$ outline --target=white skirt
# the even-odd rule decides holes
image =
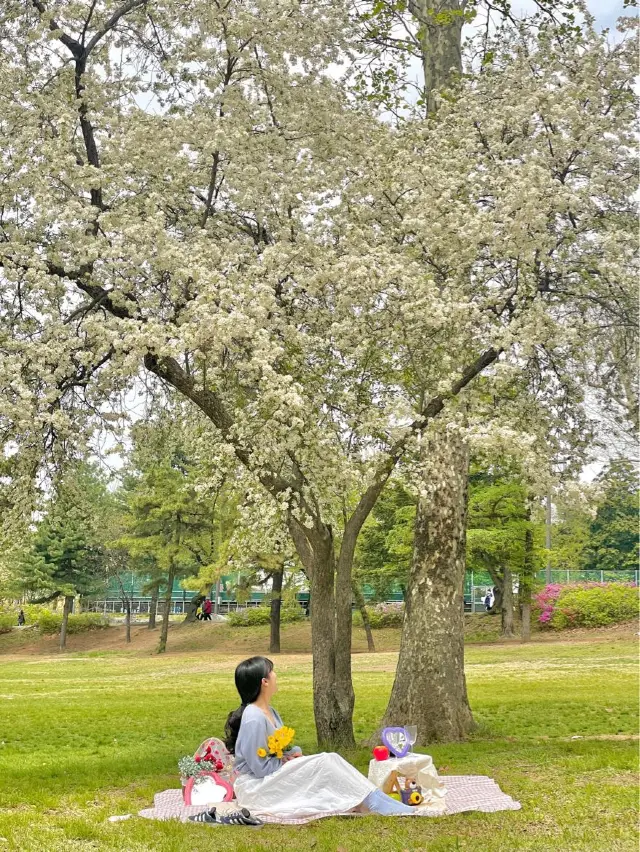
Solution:
[[[288,819],[292,819],[344,813],[357,807],[377,787],[337,753],[321,753],[293,759],[285,763],[273,774],[260,779],[244,774],[239,775],[233,784],[239,806],[248,808],[256,816],[277,816]]]

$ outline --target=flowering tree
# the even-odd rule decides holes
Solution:
[[[358,533],[392,472],[416,437],[444,413],[455,424],[458,397],[489,367],[497,383],[519,368],[534,343],[560,352],[572,332],[561,310],[566,286],[583,295],[627,281],[627,208],[630,56],[623,47],[610,54],[590,31],[581,45],[512,34],[490,70],[469,81],[428,127],[421,121],[395,131],[355,104],[326,72],[353,48],[341,2],[166,0],[98,0],[87,9],[67,0],[9,0],[0,12],[1,100],[0,336],[3,441],[13,441],[27,472],[77,439],[144,370],[195,404],[214,427],[211,455],[245,468],[250,491],[282,514],[311,584],[315,721],[321,746],[352,745],[351,570]],[[583,316],[578,310],[570,322],[582,332]]]
[[[33,464],[73,440],[90,417],[136,376],[141,365],[196,404],[216,427],[222,455],[232,453],[282,510],[312,585],[316,722],[320,742],[352,744],[353,693],[350,674],[351,562],[358,532],[410,436],[499,355],[493,347],[473,353],[461,369],[446,370],[441,387],[414,412],[413,425],[400,429],[392,390],[381,386],[388,364],[374,353],[371,324],[386,319],[380,291],[400,270],[380,256],[380,276],[369,275],[367,233],[355,228],[352,238],[336,231],[327,211],[358,153],[380,129],[345,105],[341,90],[322,73],[345,41],[340,4],[232,3],[219,8],[203,2],[96,3],[87,11],[72,3],[10,2],[2,10],[4,92],[20,92],[2,99],[2,207],[3,432]]]
[[[558,25],[547,14],[522,25],[507,21],[492,38],[490,28],[470,46],[467,83],[457,81],[463,70],[461,22],[470,7],[456,3],[379,3],[365,20],[381,61],[391,48],[422,58],[424,85],[415,110],[397,111],[399,72],[374,77],[373,96],[381,94],[389,112],[396,112],[401,130],[413,135],[412,156],[393,158],[409,191],[386,191],[391,206],[387,222],[395,222],[398,245],[410,245],[423,264],[422,276],[436,283],[461,309],[450,326],[438,315],[409,360],[417,394],[434,364],[451,357],[450,339],[471,341],[488,318],[507,317],[508,337],[518,325],[517,361],[524,383],[495,382],[482,393],[469,400],[448,435],[430,429],[422,444],[424,485],[418,508],[415,544],[399,663],[385,724],[413,721],[423,739],[463,737],[472,725],[463,673],[462,582],[464,572],[467,441],[507,424],[527,432],[541,447],[544,430],[575,451],[575,437],[585,440],[580,385],[593,382],[593,364],[620,389],[627,365],[613,354],[612,340],[627,340],[633,317],[631,276],[634,248],[629,240],[632,217],[628,189],[630,111],[628,47],[608,51],[589,21],[580,29],[570,11]],[[458,168],[459,182],[443,187],[436,176],[444,153]],[[614,265],[624,256],[623,270],[602,267],[602,248],[612,237],[622,244],[609,258]],[[608,137],[622,143],[619,160],[605,152]],[[605,128],[616,111],[621,124],[611,134]],[[593,122],[588,129],[578,115],[586,108]],[[438,116],[425,122],[420,114],[437,108]],[[394,38],[394,26],[402,19],[401,39]],[[563,422],[570,427],[561,436],[556,429]],[[578,329],[591,328],[587,341]],[[444,205],[433,196],[444,191]],[[504,301],[493,300],[499,290]]]

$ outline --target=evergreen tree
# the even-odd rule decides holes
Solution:
[[[354,576],[358,585],[367,584],[373,591],[373,598],[377,601],[386,600],[398,586],[404,593],[407,583],[413,546],[416,506],[416,500],[399,481],[394,481],[383,493],[365,524],[358,544],[356,566]]]
[[[158,652],[163,653],[166,648],[172,593],[175,580],[196,575],[209,551],[215,515],[215,505],[207,488],[201,487],[198,468],[185,450],[185,443],[180,421],[173,416],[162,416],[153,421],[139,424],[133,430],[134,447],[131,457],[130,471],[125,478],[123,493],[127,508],[123,520],[125,531],[119,542],[138,566],[144,570],[152,560],[155,569],[150,584],[157,588],[164,587],[163,618]]]
[[[66,472],[57,482],[45,516],[37,527],[18,567],[17,585],[22,591],[30,593],[38,600],[48,601],[64,596],[64,606],[60,637],[60,647],[65,648],[68,616],[72,609],[74,597],[88,595],[96,591],[104,583],[106,558],[105,544],[100,529],[108,499],[108,493],[104,480],[94,468],[86,464],[81,464]]]
[[[638,568],[638,548],[639,544],[638,527],[638,474],[632,463],[626,460],[616,460],[599,476],[598,481],[603,487],[602,496],[597,509],[596,515],[590,525],[584,564],[587,568],[608,571],[624,570],[630,572]]]

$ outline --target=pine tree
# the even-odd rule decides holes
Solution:
[[[45,516],[38,525],[18,567],[17,585],[43,602],[64,596],[63,618],[60,635],[60,647],[65,648],[68,618],[72,609],[74,597],[92,594],[104,583],[106,551],[99,531],[101,515],[106,503],[107,493],[105,482],[91,466],[82,464],[66,472],[57,482]]]

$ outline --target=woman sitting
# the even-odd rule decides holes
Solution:
[[[238,774],[234,787],[238,804],[255,815],[277,816],[290,819],[341,814],[350,811],[388,815],[415,815],[417,810],[396,801],[381,791],[338,754],[326,753],[304,756],[299,748],[293,748],[280,758],[267,752],[268,739],[283,723],[278,713],[271,705],[271,699],[277,690],[277,679],[272,662],[265,657],[253,657],[239,664],[235,672],[235,683],[242,702],[238,709],[230,713],[225,727],[226,745],[231,754],[235,754],[235,768]]]

